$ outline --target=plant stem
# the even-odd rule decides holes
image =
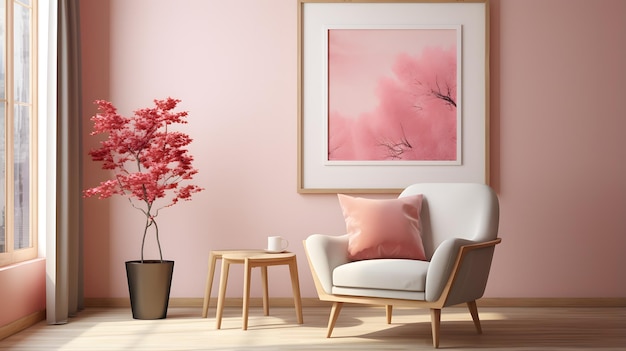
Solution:
[[[144,231],[142,240],[141,251],[141,263],[143,263],[144,259],[144,249],[147,232],[150,225],[151,218],[149,212],[145,214],[147,218],[145,228],[144,226]]]
[[[153,217],[152,219],[152,223],[154,224],[155,228],[157,245],[159,250],[161,264],[163,261],[162,252],[159,237],[159,231],[158,226]]]

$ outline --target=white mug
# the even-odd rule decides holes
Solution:
[[[288,248],[289,242],[285,239],[280,236],[268,236],[267,250],[271,252],[281,252]]]

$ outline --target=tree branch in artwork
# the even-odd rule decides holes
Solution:
[[[431,89],[431,93],[437,98],[442,100],[447,104],[455,108],[457,107],[456,102],[452,96],[452,89],[449,82],[444,83],[446,88],[444,93],[442,90],[439,83],[439,81],[437,78],[436,83],[436,89]]]
[[[387,140],[383,140],[378,144],[385,150],[387,155],[385,159],[394,160],[401,160],[406,152],[408,152],[413,148],[411,144],[404,134],[399,141]]]

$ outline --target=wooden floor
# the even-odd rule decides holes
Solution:
[[[386,324],[384,309],[353,306],[346,306],[342,311],[331,339],[324,338],[329,309],[325,307],[304,307],[304,325],[297,325],[294,308],[282,307],[271,308],[269,316],[263,316],[262,308],[256,307],[250,309],[249,330],[241,331],[241,308],[229,307],[225,308],[221,331],[215,329],[214,308],[209,311],[210,319],[201,318],[201,308],[170,308],[166,319],[149,321],[133,320],[128,308],[88,308],[64,325],[51,326],[42,322],[0,342],[0,350],[222,350],[360,350],[432,350],[430,315],[428,310],[395,309],[392,324]],[[476,350],[626,350],[626,308],[548,308],[518,307],[514,308],[488,307],[479,308],[483,329],[483,335],[477,335],[467,309],[454,307],[443,310],[440,349]]]

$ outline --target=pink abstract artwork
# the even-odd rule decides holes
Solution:
[[[457,132],[459,116],[457,112],[457,29],[329,29],[328,34],[328,161],[457,161]]]

